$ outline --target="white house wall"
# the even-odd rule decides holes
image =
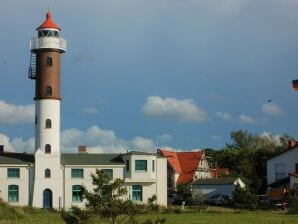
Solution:
[[[295,166],[297,162],[298,164],[298,148],[293,148],[295,149],[292,149],[271,159],[267,161],[267,184],[270,184],[276,181],[276,175],[275,177],[276,171],[276,164],[283,164],[284,168],[285,177],[287,177],[289,172],[290,173],[295,172]]]
[[[64,206],[67,209],[71,207],[71,205],[75,205],[79,207],[84,207],[86,201],[80,202],[73,202],[72,199],[72,186],[75,185],[81,185],[85,187],[88,191],[92,191],[95,187],[92,183],[92,179],[91,174],[95,174],[97,168],[98,169],[113,169],[113,178],[114,180],[118,178],[123,179],[123,166],[117,166],[119,167],[111,166],[65,166],[64,169],[64,176],[65,180],[64,189],[64,193],[65,197]],[[71,175],[71,169],[83,169],[84,171],[84,177],[82,178],[72,178]]]
[[[33,168],[28,166],[8,166],[10,165],[4,165],[0,166],[0,196],[4,201],[8,201],[8,186],[11,185],[17,185],[19,189],[19,193],[18,195],[19,199],[18,202],[11,202],[11,204],[20,206],[24,206],[29,204],[29,184],[30,172],[32,172]],[[19,168],[20,170],[20,178],[7,178],[7,169],[9,168]]]

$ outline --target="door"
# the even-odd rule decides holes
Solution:
[[[52,191],[49,189],[45,189],[43,192],[43,208],[49,209],[52,208]]]

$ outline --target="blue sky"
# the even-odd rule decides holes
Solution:
[[[44,21],[48,6],[52,12],[54,21],[62,28],[61,35],[68,41],[67,52],[62,56],[61,85],[62,96],[61,151],[75,151],[78,145],[85,144],[94,152],[116,152],[130,150],[153,150],[159,147],[169,147],[179,150],[190,150],[207,147],[220,149],[230,142],[230,132],[242,129],[258,135],[270,135],[277,137],[282,134],[298,137],[297,109],[298,93],[291,88],[291,81],[298,78],[298,2],[291,0],[220,0],[216,1],[204,0],[91,0],[82,1],[66,0],[60,1],[6,0],[1,2],[0,13],[1,39],[0,44],[0,144],[5,144],[7,149],[19,151],[32,151],[34,147],[34,128],[33,124],[34,110],[34,82],[27,78],[30,53],[29,48],[29,39],[36,36],[35,28]]]

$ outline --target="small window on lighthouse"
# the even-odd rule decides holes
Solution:
[[[51,177],[51,173],[50,169],[45,169],[45,178],[50,178]]]
[[[45,128],[50,129],[52,125],[51,120],[50,119],[46,119]]]
[[[46,144],[45,147],[45,153],[47,154],[51,154],[51,145],[50,144]]]
[[[51,96],[52,94],[52,87],[50,86],[46,86],[46,94],[47,96]]]
[[[49,67],[53,66],[52,65],[52,58],[51,57],[47,57],[46,61],[46,65]]]

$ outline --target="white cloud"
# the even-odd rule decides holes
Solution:
[[[277,105],[273,103],[265,103],[267,104],[263,104],[261,107],[262,112],[268,115],[272,116],[276,116],[281,115],[283,114],[283,110]]]
[[[7,103],[4,101],[0,100],[0,123],[12,124],[23,123],[28,123],[33,122],[34,116],[34,105],[15,105]]]
[[[217,112],[216,115],[222,119],[225,120],[231,120],[232,118],[232,117],[229,113],[225,112]]]
[[[194,101],[192,99],[188,99],[180,100],[168,97],[163,99],[158,96],[152,96],[147,98],[147,102],[145,104],[142,108],[143,113],[147,116],[152,117],[167,118],[173,119],[184,122],[192,122],[190,121],[198,122],[202,122],[208,120],[208,116],[206,112],[195,105]]]
[[[77,152],[77,145],[86,145],[88,152],[97,153],[103,153],[101,152],[110,153],[117,153],[121,152],[123,153],[128,150],[147,151],[151,152],[155,150],[154,140],[138,136],[129,141],[117,137],[114,131],[102,129],[97,126],[93,126],[84,131],[76,129],[69,129],[62,132],[61,137],[61,152]]]
[[[259,136],[262,137],[272,142],[276,145],[281,145],[282,143],[280,137],[281,139],[281,135],[273,135],[272,133],[265,131]]]
[[[144,138],[138,136],[134,138],[131,142],[132,150],[143,151],[151,151],[155,149],[156,148],[154,143],[153,140]]]
[[[5,135],[0,133],[0,144],[3,145],[4,145],[4,149],[5,151],[9,151],[11,152],[16,151],[11,144],[10,141],[9,137]]]
[[[239,122],[247,124],[255,124],[255,119],[247,115],[241,114],[239,117]]]
[[[91,107],[87,107],[89,108],[85,108],[81,111],[84,111],[82,112],[88,115],[95,115],[99,114],[99,113],[98,109]]]

